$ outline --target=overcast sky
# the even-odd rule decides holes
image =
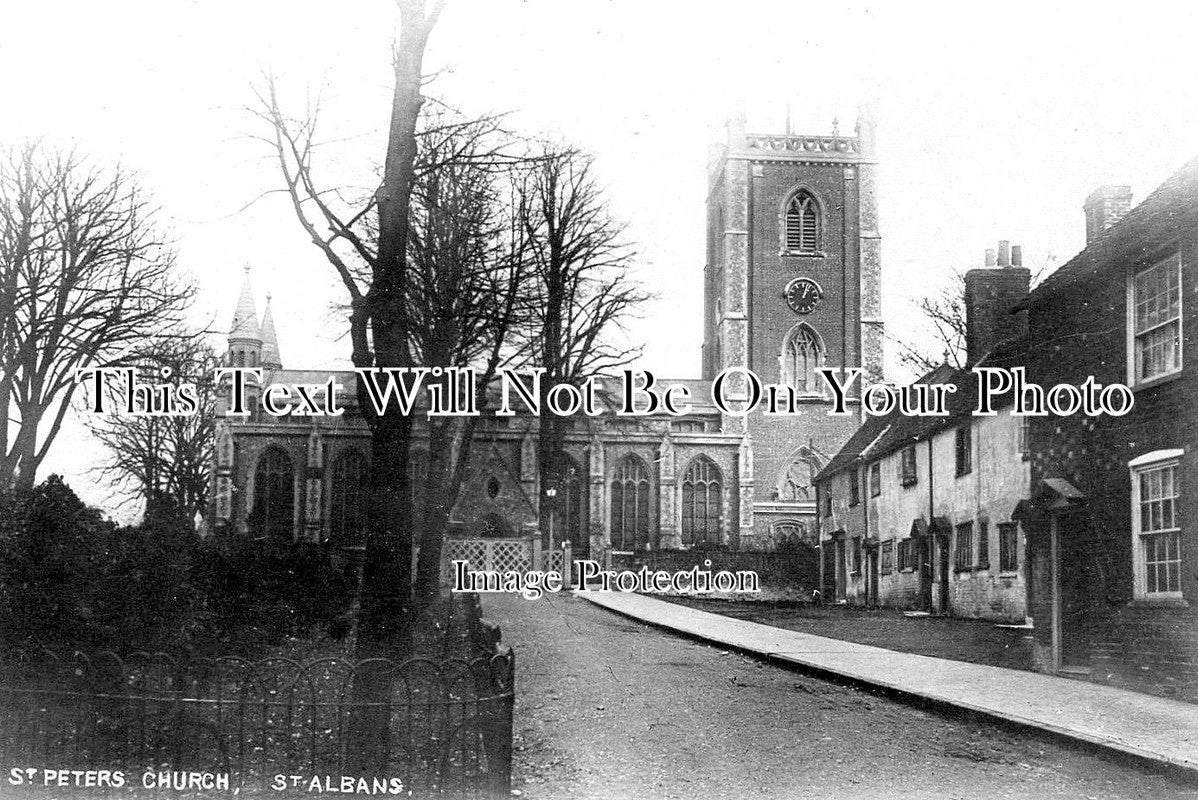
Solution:
[[[983,251],[1001,237],[1023,245],[1027,266],[1064,263],[1083,245],[1082,199],[1101,183],[1130,183],[1138,200],[1198,151],[1198,48],[1194,47],[1195,12],[1182,4],[1052,7],[1042,4],[856,4],[781,2],[722,3],[564,0],[451,0],[426,55],[431,94],[469,113],[510,112],[512,128],[567,140],[593,152],[615,216],[627,221],[650,288],[660,296],[633,331],[647,342],[643,366],[681,377],[698,375],[706,155],[736,100],[744,102],[753,131],[781,132],[788,102],[797,132],[851,131],[859,102],[874,101],[879,121],[885,315],[889,332],[905,339],[920,338],[911,300],[940,288],[952,268],[980,266]],[[41,136],[137,169],[162,206],[177,243],[180,262],[202,287],[196,320],[226,329],[246,263],[259,297],[272,292],[285,365],[315,369],[345,365],[344,324],[329,308],[342,297],[327,265],[301,233],[282,197],[260,195],[278,184],[265,146],[251,137],[263,130],[247,111],[258,76],[273,69],[295,109],[319,90],[328,136],[344,140],[322,167],[330,182],[358,180],[380,158],[390,87],[389,49],[397,19],[388,0],[347,3],[226,0],[84,3],[41,0],[0,9],[0,143]],[[90,452],[72,425],[44,464],[43,474],[60,470],[93,503],[108,494],[85,475]]]

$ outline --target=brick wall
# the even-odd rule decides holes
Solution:
[[[1198,616],[1188,608],[1144,607],[1134,602],[1133,533],[1129,460],[1159,449],[1184,448],[1178,474],[1177,518],[1181,527],[1181,590],[1189,604],[1198,599],[1198,542],[1194,520],[1198,519],[1198,439],[1198,412],[1193,399],[1198,377],[1198,298],[1198,267],[1192,230],[1191,212],[1171,217],[1178,228],[1157,241],[1169,242],[1179,235],[1182,261],[1183,371],[1169,380],[1135,390],[1135,409],[1123,417],[1077,415],[1034,419],[1032,429],[1033,479],[1064,478],[1086,495],[1080,527],[1061,539],[1061,551],[1072,558],[1070,568],[1085,570],[1090,607],[1082,629],[1094,680],[1198,702]],[[1111,248],[1110,263],[1097,265],[1070,286],[1061,286],[1048,302],[1032,307],[1029,316],[1030,349],[1028,379],[1046,386],[1060,383],[1080,384],[1092,375],[1103,384],[1127,382],[1127,277],[1129,269],[1165,258],[1173,249],[1139,241],[1136,247]],[[1051,666],[1051,576],[1047,534],[1032,543],[1032,589],[1038,665]]]
[[[1090,620],[1092,680],[1192,702],[1198,702],[1198,612],[1193,609],[1155,609],[1124,606],[1104,609]]]

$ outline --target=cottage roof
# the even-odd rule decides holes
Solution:
[[[972,417],[972,412],[977,406],[977,378],[971,369],[958,369],[943,363],[911,384],[943,384],[955,386],[955,390],[947,396],[945,416],[907,416],[896,410],[885,416],[870,416],[816,478],[816,482],[824,480],[856,464],[882,458],[918,441],[924,441],[943,429],[956,425],[963,419]],[[978,366],[1000,366],[1006,368],[1021,365],[1028,341],[1022,339],[1003,341],[979,361]],[[1002,408],[1014,401],[1009,392],[995,403],[995,408]]]

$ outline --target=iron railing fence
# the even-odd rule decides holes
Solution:
[[[354,782],[355,794],[396,795],[397,781],[415,797],[508,797],[510,790],[515,659],[509,647],[496,654],[469,659],[416,657],[401,662],[379,658],[354,663],[337,657],[301,662],[286,658],[249,659],[226,657],[180,662],[162,653],[98,654],[9,653],[0,670],[0,761],[6,768],[104,770],[123,773],[128,788],[120,796],[189,796],[175,785],[146,787],[147,775],[156,783],[186,780],[189,773],[226,776],[228,794],[311,797],[311,780],[323,781],[321,794],[347,777]],[[209,778],[197,795],[221,790]],[[370,792],[363,792],[358,779],[366,779]],[[280,790],[280,775],[288,786]]]

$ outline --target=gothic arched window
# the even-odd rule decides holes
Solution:
[[[333,464],[330,509],[330,539],[336,545],[364,542],[364,511],[367,493],[367,477],[365,460],[357,450],[348,450],[339,456]]]
[[[815,198],[807,190],[798,190],[788,201],[785,207],[784,217],[785,251],[795,253],[815,253],[819,251],[820,241],[820,210]]]
[[[255,471],[254,504],[249,521],[251,529],[256,538],[262,538],[281,543],[291,543],[294,533],[294,470],[291,458],[280,448],[271,446],[259,456]]]
[[[616,465],[611,484],[611,544],[614,549],[621,550],[644,549],[649,545],[655,525],[654,512],[652,501],[652,485],[648,469],[643,461],[630,453]]]
[[[688,545],[708,543],[713,544],[719,543],[722,517],[722,479],[719,469],[708,457],[700,455],[691,462],[684,474],[682,485],[682,543]]]
[[[785,339],[781,355],[781,383],[786,386],[791,386],[801,393],[820,393],[820,387],[817,370],[823,358],[823,346],[819,336],[807,323],[801,323],[792,330]]]

